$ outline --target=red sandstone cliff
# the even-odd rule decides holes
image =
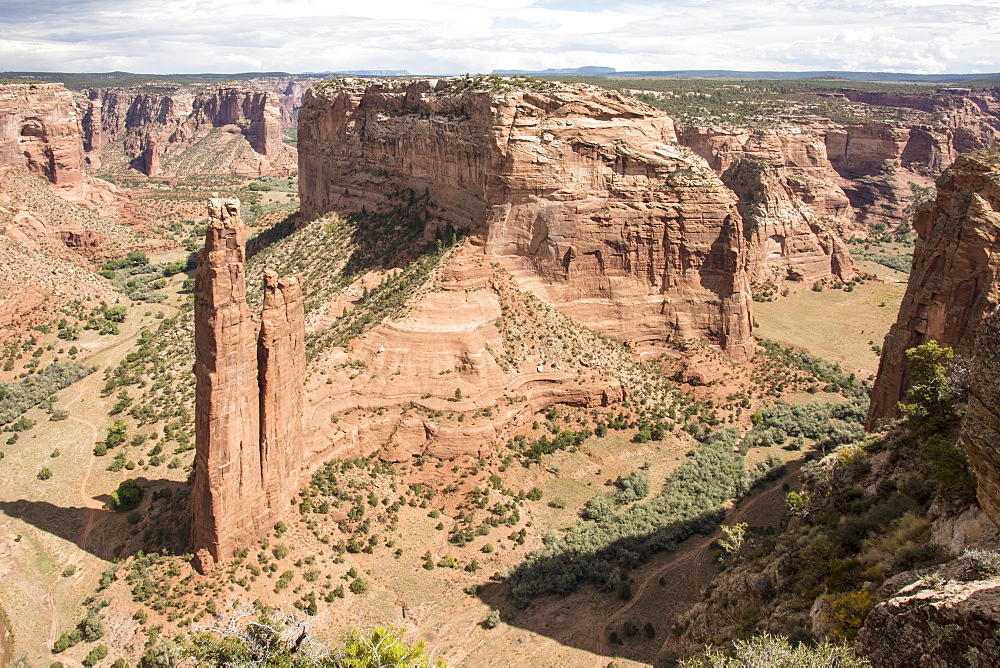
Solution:
[[[80,123],[71,93],[60,84],[9,84],[0,86],[0,168],[11,167],[22,168],[45,179],[62,190],[82,193],[84,164],[84,159],[80,138]]]
[[[754,282],[773,284],[785,279],[813,282],[833,276],[845,281],[853,278],[856,274],[848,249],[829,222],[825,222],[797,197],[794,187],[780,170],[764,162],[744,159],[738,159],[722,174],[722,181],[740,198],[737,207],[743,219],[744,233],[750,243],[750,266],[751,278]]]
[[[969,404],[962,426],[962,441],[967,451],[978,481],[977,494],[980,506],[995,523],[1000,525],[1000,312],[994,309],[991,314],[983,318],[977,333],[975,351],[970,382]]]
[[[262,328],[257,346],[257,329],[246,302],[245,259],[245,230],[240,220],[238,199],[211,199],[205,245],[199,262],[195,290],[196,457],[192,497],[192,540],[198,568],[204,572],[268,530],[296,492],[302,445],[297,437],[301,424],[302,382],[305,365],[301,289],[297,278],[268,277]]]
[[[295,166],[295,150],[282,142],[281,109],[274,93],[223,85],[218,88],[199,90],[180,87],[167,92],[147,92],[137,89],[97,89],[84,91],[78,102],[81,114],[85,148],[89,162],[96,166],[102,164],[102,147],[121,140],[123,150],[132,167],[148,175],[225,171],[252,176],[289,173]]]
[[[913,224],[918,235],[909,282],[896,322],[886,336],[868,417],[868,428],[872,428],[880,418],[897,415],[896,404],[904,394],[907,384],[906,350],[931,340],[952,347],[958,355],[971,356],[975,343],[975,335],[983,314],[992,310],[1000,300],[1000,287],[997,282],[1000,271],[1000,167],[995,150],[960,156],[937,181],[938,193],[936,200],[916,213]]]
[[[436,82],[350,81],[315,86],[307,92],[299,117],[300,185],[303,215],[385,206],[388,194],[406,189],[429,194],[444,220],[477,236],[487,256],[501,258],[522,285],[574,318],[622,340],[638,342],[692,337],[710,340],[739,360],[752,355],[747,248],[734,196],[700,158],[678,146],[669,116],[611,91],[580,85],[538,83],[529,88],[503,81],[468,87],[455,78]]]

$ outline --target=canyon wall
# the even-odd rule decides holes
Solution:
[[[310,88],[299,115],[300,192],[304,217],[329,211],[350,212],[393,205],[395,192],[426,193],[438,209],[438,222],[473,233],[487,256],[503,260],[519,283],[569,315],[620,340],[638,343],[683,338],[704,338],[741,360],[752,355],[748,250],[734,196],[700,158],[676,144],[672,120],[661,112],[611,91],[579,85],[538,82],[520,87],[504,81],[483,87],[467,86],[457,79],[409,82],[348,80]]]
[[[281,108],[275,94],[234,86],[224,86],[216,88],[200,89],[180,87],[171,90],[149,92],[136,88],[87,89],[77,101],[82,121],[84,148],[91,165],[100,166],[105,158],[101,150],[107,145],[119,141],[131,167],[151,176],[166,174],[187,174],[220,171],[252,176],[289,173],[295,167],[295,150],[282,142]]]
[[[60,84],[0,84],[0,168],[9,167],[21,168],[45,179],[63,191],[81,192],[84,180],[84,156],[80,140],[81,136],[80,120],[71,93]]]
[[[854,230],[856,222],[904,221],[911,196],[910,183],[925,186],[960,154],[989,145],[965,140],[968,129],[924,126],[907,126],[875,121],[856,124],[838,124],[822,118],[783,128],[732,128],[685,126],[678,129],[678,140],[706,159],[717,173],[724,173],[736,160],[749,159],[765,162],[780,171],[797,197],[819,217],[848,234]],[[974,127],[979,121],[964,119]]]
[[[1000,287],[997,282],[1000,265],[1000,164],[995,149],[959,156],[937,181],[938,194],[934,202],[924,206],[914,217],[913,226],[918,236],[909,281],[896,322],[885,337],[879,369],[873,390],[867,425],[870,430],[880,419],[897,415],[896,405],[907,389],[907,367],[905,350],[932,340],[953,348],[957,355],[969,357],[973,354],[976,332],[983,314],[992,310],[1000,300]]]
[[[301,412],[305,362],[302,293],[298,278],[267,275],[264,307],[259,338],[246,301],[245,230],[239,216],[239,200],[210,199],[206,242],[199,261],[195,290],[196,455],[192,497],[192,540],[196,565],[201,572],[210,572],[216,563],[230,558],[234,552],[267,532],[298,490],[298,469],[302,459]]]

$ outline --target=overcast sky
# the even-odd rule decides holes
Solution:
[[[276,71],[300,72],[363,69],[404,69],[418,74],[488,72],[494,69],[536,69],[600,65],[625,70],[707,69],[892,71],[922,73],[1000,72],[1000,0],[658,0],[497,0],[437,2],[407,0],[149,0],[0,0],[0,70],[69,71],[125,71],[149,73]]]

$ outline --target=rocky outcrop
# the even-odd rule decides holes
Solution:
[[[914,218],[913,225],[918,235],[909,282],[896,322],[885,337],[879,369],[873,390],[867,425],[870,430],[881,418],[895,416],[897,403],[903,396],[907,386],[906,350],[932,340],[953,348],[956,354],[967,357],[972,356],[977,328],[984,313],[992,310],[1000,300],[1000,286],[997,281],[1000,270],[1000,163],[996,149],[962,156],[937,181],[938,193],[935,201],[921,209]]]
[[[21,168],[44,178],[61,190],[78,192],[82,190],[84,179],[84,158],[81,142],[80,122],[71,93],[60,84],[0,84],[0,168],[11,167]]]
[[[956,153],[965,153],[990,147],[1000,136],[1000,89],[975,90],[957,87],[917,93],[869,91],[853,89],[844,89],[839,92],[849,100],[877,106],[914,109],[937,115],[948,129],[949,143]]]
[[[196,456],[192,498],[192,540],[198,568],[205,573],[266,531],[298,490],[297,477],[302,445],[297,436],[301,420],[302,380],[305,365],[301,289],[297,278],[268,275],[262,328],[256,348],[257,330],[246,302],[245,230],[240,220],[238,199],[211,199],[205,246],[199,263],[195,289]]]
[[[840,186],[838,177],[829,160],[823,127],[775,129],[757,128],[730,128],[685,126],[678,128],[678,141],[703,157],[718,174],[724,173],[737,161],[746,159],[764,163],[778,170],[783,176],[801,204],[810,208],[816,216],[827,218],[837,224],[848,227],[854,223],[855,215],[850,201]]]
[[[304,217],[332,210],[343,212],[392,205],[391,193],[426,193],[439,210],[434,226],[447,223],[475,234],[486,256],[501,258],[522,285],[574,318],[626,342],[651,342],[682,338],[707,339],[740,360],[752,355],[747,248],[734,196],[700,158],[676,144],[673,124],[667,115],[616,93],[583,85],[536,83],[517,86],[510,80],[345,81],[312,87],[307,93],[299,116],[300,192]]]
[[[997,622],[1000,617],[1000,582],[996,579],[966,581],[942,578],[928,573],[935,581],[916,579],[889,596],[868,614],[857,638],[857,650],[875,665],[888,667],[927,666],[943,668],[988,666],[1000,664],[1000,637]],[[889,588],[895,579],[885,583]]]
[[[301,106],[305,91],[313,84],[323,80],[327,77],[317,76],[292,75],[294,76],[265,76],[249,79],[247,83],[258,89],[276,94],[281,114],[281,122],[284,127],[296,127],[299,109]]]
[[[962,426],[962,440],[977,478],[977,495],[980,506],[995,523],[1000,525],[1000,311],[995,310],[995,304],[990,304],[994,311],[983,319],[976,336],[975,356],[972,365],[968,408]]]
[[[744,235],[749,242],[750,270],[751,280],[757,283],[774,283],[787,279],[798,281],[814,282],[833,277],[846,281],[852,279],[856,273],[847,247],[834,230],[824,226],[819,217],[796,196],[792,186],[782,172],[768,163],[741,158],[732,163],[722,176],[722,180],[739,198],[737,206],[743,220]]]
[[[150,176],[177,173],[229,172],[251,176],[289,173],[295,166],[295,150],[282,142],[281,111],[275,94],[239,87],[224,86],[210,89],[177,88],[168,92],[146,92],[139,89],[95,89],[84,91],[77,103],[81,111],[84,145],[88,160],[95,166],[102,165],[102,148],[118,140],[132,167]]]

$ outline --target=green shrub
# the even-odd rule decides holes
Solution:
[[[43,467],[37,474],[36,477],[40,480],[47,480],[51,478],[53,474],[51,470],[47,467]]]
[[[141,501],[143,494],[143,490],[138,482],[133,479],[126,479],[120,483],[118,488],[111,495],[111,504],[114,509],[123,511],[132,509],[138,506]]]

